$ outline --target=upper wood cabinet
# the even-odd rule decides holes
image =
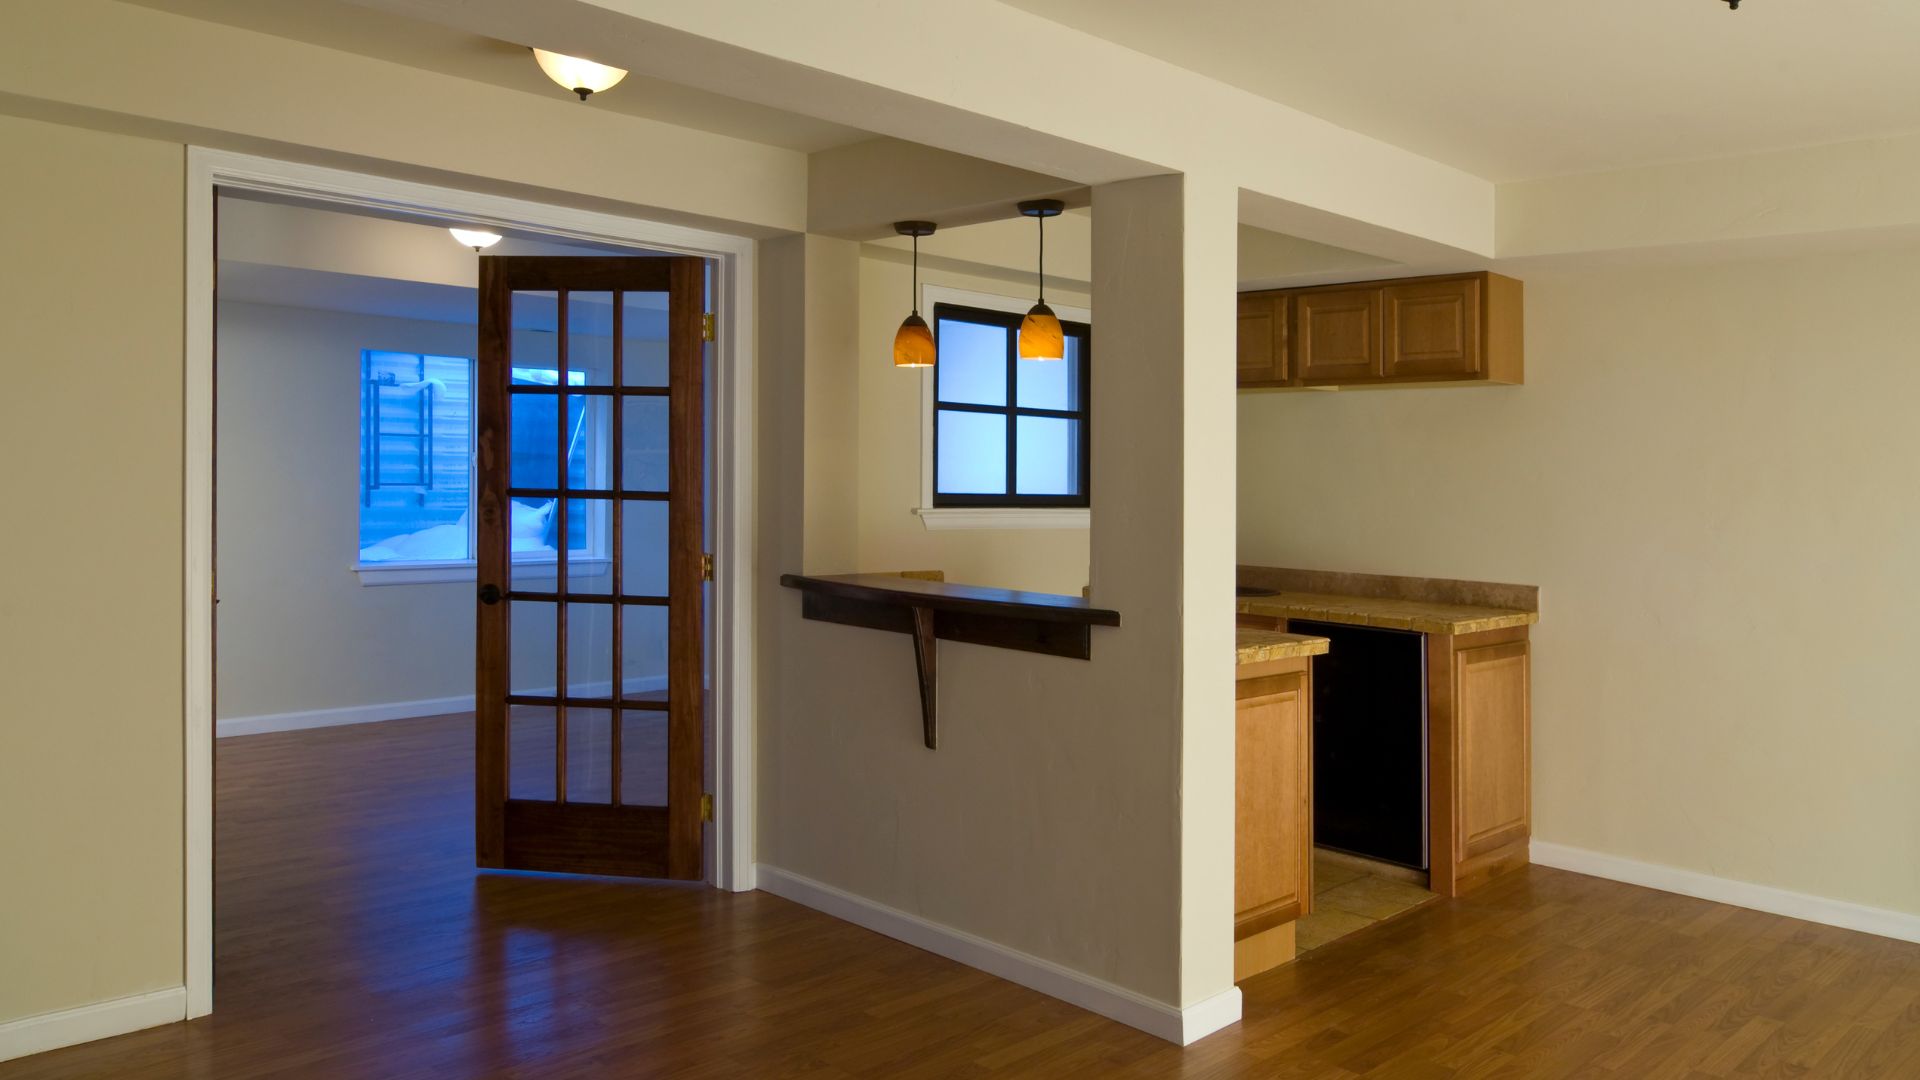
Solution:
[[[1242,296],[1239,301],[1237,349],[1237,377],[1240,385],[1277,386],[1285,385],[1289,377],[1289,360],[1286,335],[1288,299],[1284,296],[1268,294]]]
[[[1257,389],[1457,382],[1515,384],[1523,382],[1522,284],[1516,280],[1487,272],[1240,294],[1239,386]],[[1272,367],[1255,364],[1274,343],[1284,343],[1291,362]],[[1263,312],[1280,324],[1276,329],[1249,312]]]
[[[1302,292],[1294,298],[1296,368],[1303,383],[1310,385],[1369,379],[1380,375],[1382,359],[1381,291],[1373,288]]]

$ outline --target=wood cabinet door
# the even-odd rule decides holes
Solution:
[[[1381,288],[1368,287],[1301,293],[1294,297],[1293,343],[1294,371],[1301,382],[1308,384],[1363,380],[1382,375],[1381,312]]]
[[[1458,752],[1457,834],[1462,861],[1530,836],[1530,802],[1529,645],[1523,640],[1459,649],[1455,654],[1457,748]]]
[[[1310,674],[1304,671],[1243,679],[1237,684],[1236,739],[1235,937],[1241,939],[1296,919],[1310,910],[1311,883],[1311,755]]]
[[[1289,378],[1286,342],[1286,295],[1250,294],[1239,297],[1237,333],[1237,383],[1242,387],[1283,385]]]
[[[1482,284],[1479,278],[1458,278],[1386,286],[1382,291],[1382,321],[1386,376],[1392,378],[1422,378],[1476,375],[1482,370]]]

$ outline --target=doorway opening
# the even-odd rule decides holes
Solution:
[[[195,149],[189,231],[205,241],[189,307],[188,983],[191,1015],[210,1012],[213,961],[215,781],[219,790],[221,964],[250,962],[244,919],[310,899],[317,922],[356,902],[314,884],[351,877],[371,902],[391,908],[398,883],[368,877],[374,867],[408,876],[421,917],[453,898],[420,894],[423,877],[447,873],[469,900],[493,887],[472,872],[481,867],[692,879],[731,889],[751,888],[745,785],[743,649],[750,591],[732,579],[749,555],[743,418],[750,415],[750,240]],[[537,268],[554,280],[510,283],[491,312],[482,307],[483,266]],[[651,854],[618,866],[590,856],[623,835]],[[482,258],[448,230],[477,227],[501,236]],[[504,814],[508,855],[485,838]],[[675,847],[655,841],[673,807]],[[408,925],[367,919],[373,937]],[[293,866],[285,883],[257,880]]]

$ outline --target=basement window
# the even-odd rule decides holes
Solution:
[[[364,585],[475,580],[473,359],[469,358],[369,349],[361,354],[358,553],[354,565]],[[513,403],[512,468],[515,473],[538,470],[552,476],[560,450],[556,398],[522,396]],[[569,487],[603,486],[607,460],[606,433],[583,397],[570,397],[567,414]],[[515,563],[557,562],[558,542],[551,499],[511,503],[511,546]],[[589,514],[568,514],[569,575],[598,573],[607,562]],[[558,370],[516,367],[511,372],[514,383],[556,385]],[[584,385],[585,372],[568,372],[569,385]]]
[[[1067,355],[1057,362],[1019,359],[1017,333],[1028,301],[961,293],[927,287],[939,359],[928,373],[927,456],[921,516],[928,528],[1086,528],[1090,501],[1089,382],[1091,350],[1089,323],[1061,311]]]

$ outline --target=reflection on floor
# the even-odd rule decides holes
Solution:
[[[1437,898],[1437,894],[1408,880],[1413,873],[1324,850],[1316,850],[1314,864],[1314,900],[1312,913],[1299,920],[1296,926],[1296,954],[1303,954],[1362,929],[1404,913]]]

